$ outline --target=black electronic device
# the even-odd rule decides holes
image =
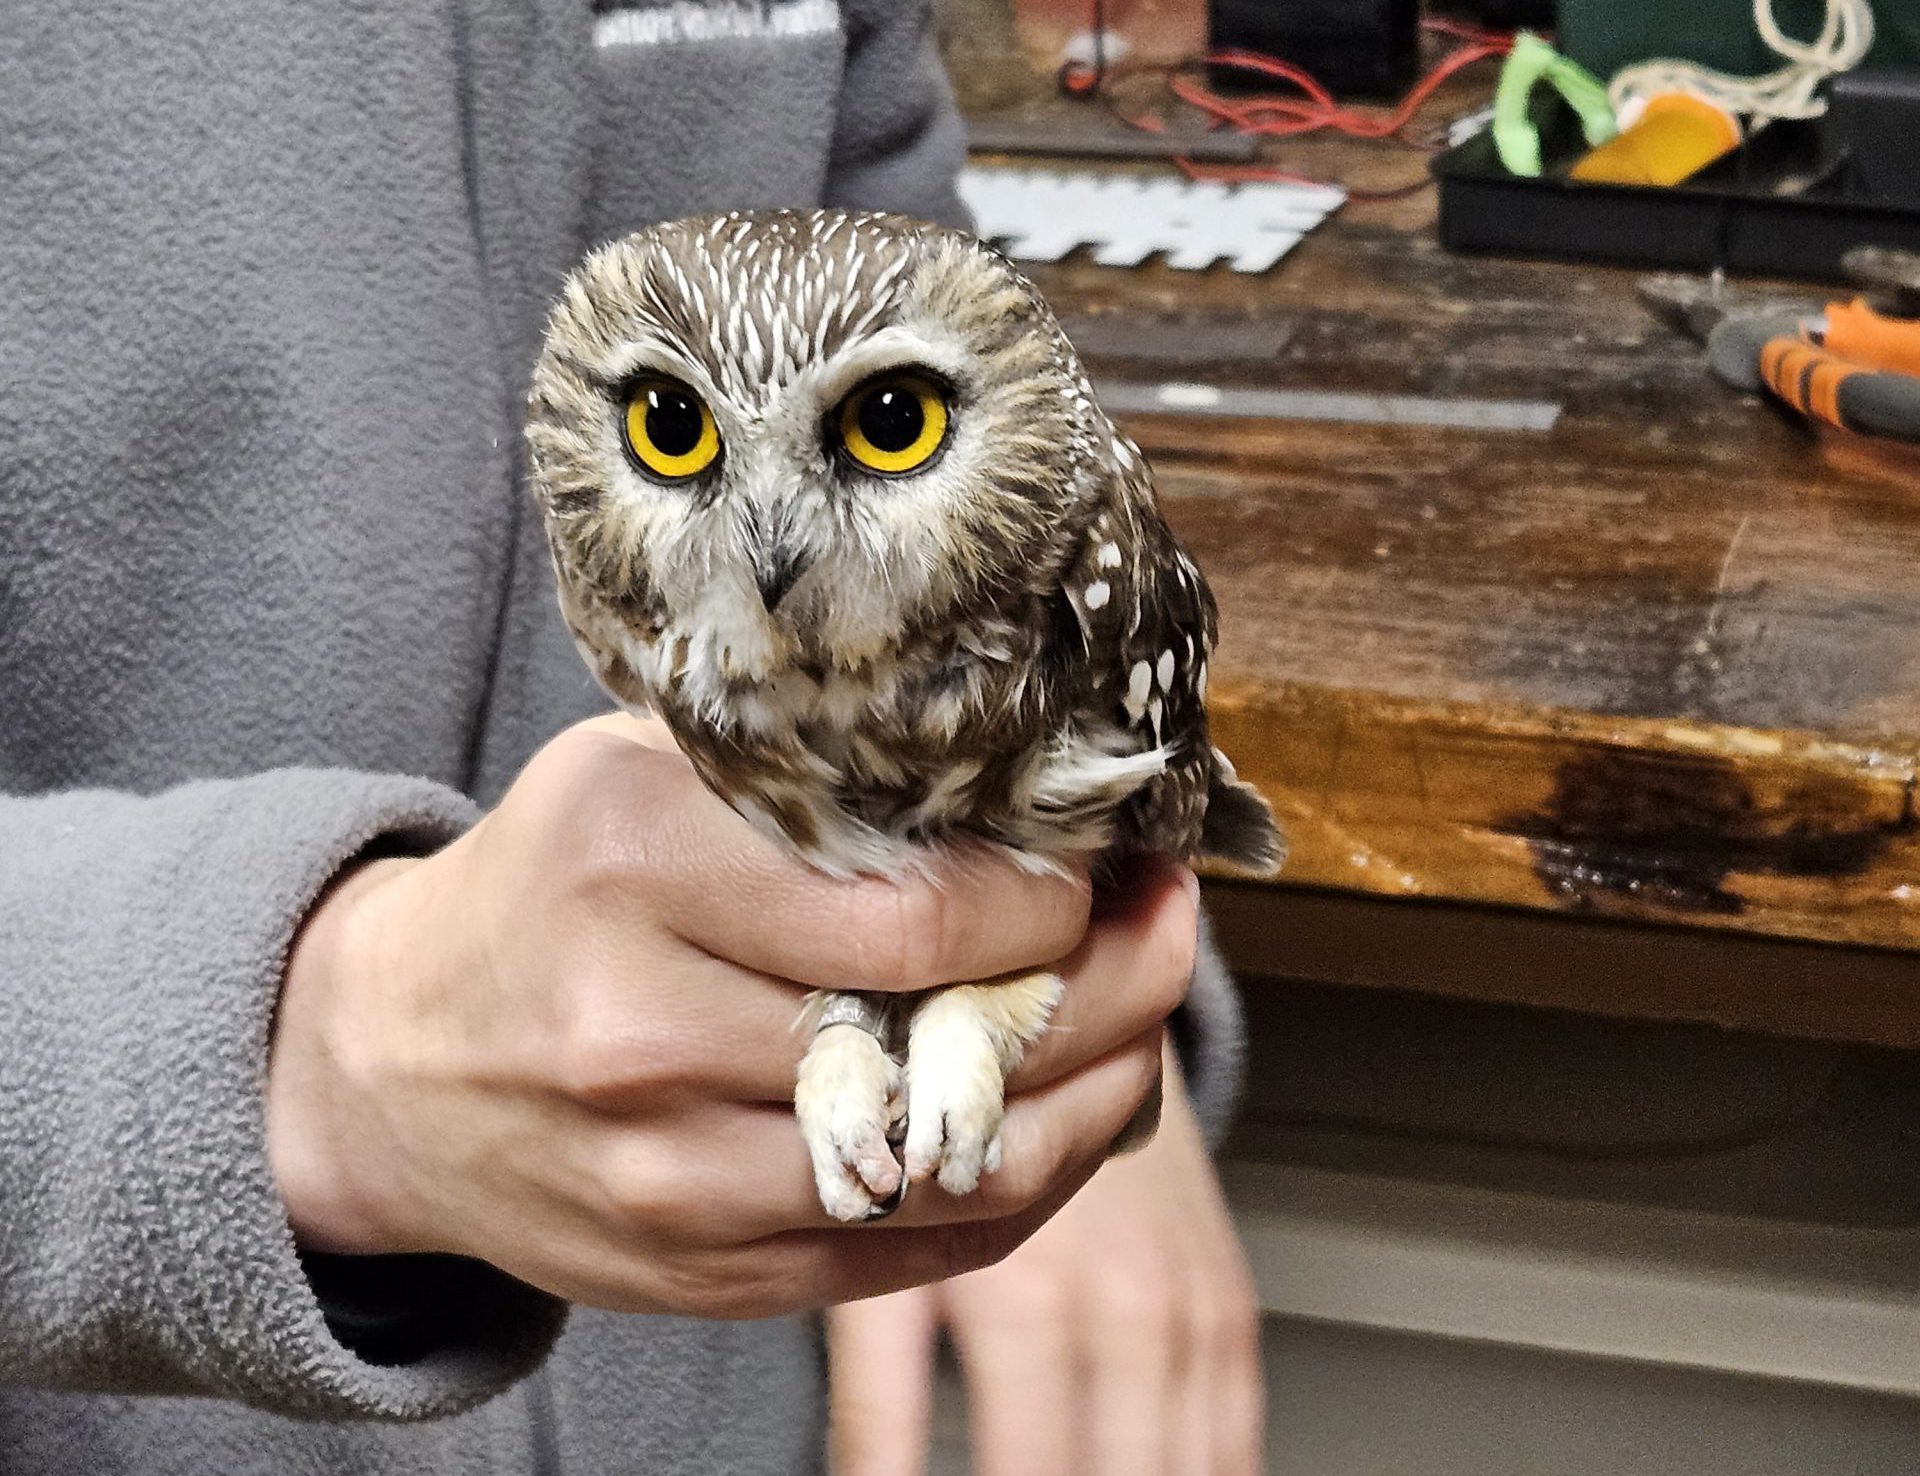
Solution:
[[[1838,161],[1850,194],[1867,202],[1920,209],[1920,116],[1920,67],[1870,67],[1840,75],[1831,80],[1828,112],[1822,121],[1827,149]]]
[[[1209,45],[1213,51],[1245,49],[1291,63],[1314,77],[1336,96],[1392,97],[1407,90],[1419,71],[1419,0],[1208,0]],[[1251,70],[1215,65],[1208,70],[1214,87],[1239,92],[1283,90],[1276,80]]]
[[[1555,28],[1557,17],[1557,0],[1434,0],[1428,7],[1435,13],[1496,30],[1527,29],[1550,32]]]

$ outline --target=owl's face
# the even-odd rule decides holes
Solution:
[[[535,376],[528,431],[559,578],[592,589],[638,637],[679,641],[738,681],[758,681],[790,665],[853,669],[978,605],[1050,576],[1066,558],[1092,425],[1084,378],[1051,316],[1030,286],[1001,259],[962,235],[893,218],[830,212],[782,212],[676,221],[607,246],[568,281]]]

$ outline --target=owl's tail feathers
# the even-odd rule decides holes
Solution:
[[[1238,778],[1230,761],[1218,749],[1214,750],[1200,847],[1204,854],[1267,876],[1276,873],[1286,860],[1287,844],[1266,800],[1250,785]]]

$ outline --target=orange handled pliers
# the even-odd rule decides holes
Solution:
[[[1768,389],[1801,414],[1846,430],[1920,442],[1920,256],[1865,247],[1842,259],[1847,272],[1871,290],[1865,295],[1826,304],[1742,303],[1728,300],[1722,292],[1690,279],[1661,278],[1643,284],[1643,297],[1706,342],[1710,364],[1721,378],[1743,390]]]

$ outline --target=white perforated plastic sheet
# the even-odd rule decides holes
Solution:
[[[1236,271],[1254,273],[1269,270],[1303,237],[1345,201],[1344,192],[1334,187],[1277,183],[1226,185],[1152,176],[996,168],[970,168],[962,172],[960,189],[982,235],[1018,259],[1052,261],[1083,245],[1091,248],[1096,261],[1113,266],[1135,266],[1158,252],[1173,268],[1199,270],[1223,259]]]

